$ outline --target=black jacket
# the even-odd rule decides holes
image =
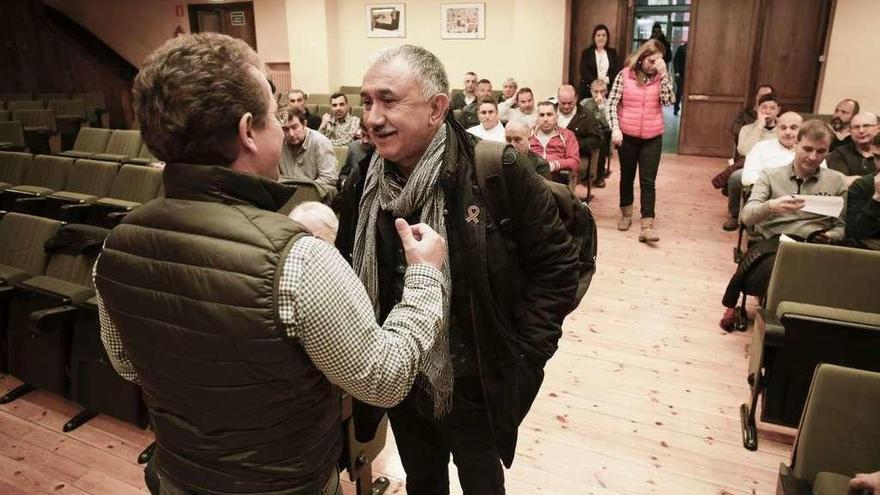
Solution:
[[[572,309],[577,286],[577,255],[575,245],[560,221],[555,201],[527,157],[509,150],[505,157],[503,169],[514,222],[510,234],[503,233],[491,218],[474,174],[474,138],[451,118],[447,117],[448,133],[441,184],[446,199],[448,243],[454,301],[456,291],[469,290],[471,305],[452,305],[451,321],[468,322],[472,325],[481,381],[492,425],[492,433],[502,461],[509,467],[513,461],[518,428],[530,407],[543,380],[543,366],[556,351],[563,319]],[[364,160],[352,173],[345,187],[337,247],[350,260],[366,167],[369,160]],[[466,222],[471,206],[479,209],[478,222]]]
[[[598,78],[598,70],[595,57],[595,47],[591,45],[582,51],[579,67],[580,78],[580,82],[578,90],[580,99],[590,97],[590,91],[589,87],[592,82]],[[622,68],[622,63],[615,49],[606,47],[609,63],[608,75],[609,81],[609,92],[617,74]]]
[[[577,138],[581,156],[589,156],[592,149],[601,149],[603,145],[603,140],[594,115],[577,104],[577,109],[575,114],[569,123],[567,129],[573,132]]]

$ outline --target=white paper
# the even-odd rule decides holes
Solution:
[[[783,233],[780,236],[780,242],[797,242],[796,240],[790,237]]]
[[[829,196],[807,195],[795,195],[795,198],[804,200],[804,206],[801,211],[809,212],[831,217],[838,217],[842,211],[844,206],[844,198],[841,196]]]

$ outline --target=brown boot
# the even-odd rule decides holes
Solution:
[[[641,231],[639,237],[639,242],[654,242],[659,241],[659,237],[657,235],[654,230],[654,218],[641,218]]]
[[[621,218],[620,218],[617,226],[618,230],[623,231],[627,231],[630,227],[632,223],[633,209],[633,205],[628,205],[630,206],[621,207]]]

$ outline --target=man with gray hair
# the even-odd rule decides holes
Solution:
[[[364,121],[376,147],[376,153],[354,170],[346,183],[337,244],[344,256],[350,256],[381,320],[400,297],[402,250],[399,242],[388,233],[394,217],[421,220],[447,238],[451,251],[442,276],[452,291],[442,334],[448,338],[438,342],[419,366],[420,378],[404,402],[388,411],[407,479],[407,494],[449,494],[448,462],[452,454],[464,493],[488,495],[504,494],[503,464],[509,467],[513,460],[518,429],[541,384],[545,362],[555,353],[564,316],[573,309],[577,284],[575,245],[560,221],[554,199],[526,157],[509,148],[504,151],[501,181],[512,199],[508,219],[493,218],[475,178],[475,141],[449,113],[448,81],[443,65],[435,55],[420,47],[405,45],[384,49],[373,56],[362,83]]]
[[[516,107],[516,97],[518,89],[518,83],[512,77],[508,77],[504,82],[502,88],[502,93],[499,97],[498,102],[499,103],[498,108],[499,118],[505,122],[509,120],[509,114],[510,110]]]

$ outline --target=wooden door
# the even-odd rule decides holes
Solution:
[[[760,39],[754,66],[756,77],[751,86],[756,87],[760,84],[772,84],[776,90],[784,109],[802,112],[812,112],[821,66],[820,58],[823,53],[831,8],[831,0],[765,0],[760,18],[762,35]]]
[[[203,4],[189,5],[190,25],[192,33],[205,32],[217,32],[241,39],[248,43],[256,51],[256,34],[252,1],[219,5]]]
[[[571,8],[571,31],[569,55],[569,65],[568,82],[577,88],[580,80],[579,64],[582,51],[592,43],[591,34],[596,24],[605,24],[609,29],[611,35],[609,46],[618,50],[621,57],[625,57],[627,45],[621,41],[629,38],[624,29],[626,25],[627,0],[573,0]],[[590,95],[579,95],[583,98]]]
[[[739,109],[750,99],[751,87],[751,70],[756,36],[757,18],[759,14],[760,0],[738,0],[734,9],[728,0],[695,0],[692,5],[690,31],[686,67],[686,92],[680,128],[679,153],[722,157],[731,155],[733,143],[728,129],[731,121]]]

